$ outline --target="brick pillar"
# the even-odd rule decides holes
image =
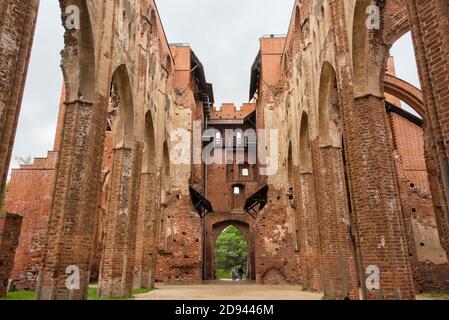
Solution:
[[[441,240],[443,245],[449,255],[449,224],[448,215],[449,191],[449,115],[447,111],[449,102],[449,62],[447,58],[449,54],[449,3],[445,0],[426,1],[412,0],[406,2],[410,16],[410,22],[420,79],[426,110],[426,158],[429,169],[429,176]],[[428,139],[433,140],[430,144]]]
[[[142,173],[140,179],[140,192],[138,218],[136,236],[136,255],[134,271],[134,288],[153,288],[155,283],[154,282],[156,269],[155,262],[155,258],[157,255],[155,240],[157,221],[157,212],[156,194],[158,191],[156,188],[157,175],[153,173]]]
[[[44,265],[38,277],[37,296],[38,300],[48,300],[87,299],[88,288],[90,277],[90,260],[94,231],[98,182],[101,178],[101,171],[105,126],[105,109],[102,103],[95,104],[86,101],[76,100],[71,102],[66,102],[66,108],[64,122],[64,132],[61,144],[60,157],[58,162],[51,214],[49,220],[49,230],[46,254],[44,258]],[[69,266],[76,266],[80,273],[80,290],[67,290],[66,281],[70,275],[66,273]]]
[[[324,274],[323,280],[324,284],[324,294],[329,297],[336,298],[343,298],[348,296],[352,299],[359,299],[355,257],[350,232],[350,221],[348,201],[343,163],[342,149],[335,147],[319,147],[317,140],[314,149],[315,169],[321,173],[316,176],[316,189],[318,208],[320,230],[321,258]]]
[[[22,222],[22,216],[8,213],[0,216],[0,297],[6,296],[8,283],[13,268],[16,250],[18,245]]]
[[[0,4],[0,173],[1,177],[0,184],[0,210],[3,210],[4,187],[5,187],[18,120],[30,56],[34,34],[39,3],[39,0],[19,1],[21,0],[3,0]]]
[[[406,235],[402,215],[398,188],[392,155],[392,143],[383,99],[371,96],[356,99],[352,116],[347,119],[348,160],[350,167],[352,190],[352,196],[354,200],[354,221],[358,230],[357,241],[359,247],[361,268],[364,272],[369,266],[374,265],[380,268],[380,290],[375,290],[368,292],[368,299],[414,299],[413,281],[408,253]]]
[[[300,178],[300,202],[301,206],[298,215],[300,238],[300,253],[302,276],[302,284],[305,289],[312,289],[318,291],[323,291],[321,257],[320,236],[319,221],[316,204],[315,181],[313,173],[301,173]]]
[[[108,208],[107,229],[101,266],[99,288],[99,296],[106,297],[128,297],[132,294],[136,238],[137,208],[137,201],[139,190],[139,184],[142,149],[142,143],[136,143],[132,149],[125,147],[113,150],[113,164],[110,197]]]
[[[384,99],[380,97],[381,83],[377,84],[375,80],[377,76],[374,72],[379,72],[379,80],[384,71],[377,61],[383,55],[388,54],[379,31],[367,31],[363,28],[357,32],[368,32],[367,37],[369,51],[365,62],[372,70],[366,76],[370,78],[369,87],[364,88],[358,82],[357,94],[355,90],[354,76],[352,62],[355,58],[350,56],[351,50],[348,37],[348,27],[345,19],[340,18],[346,14],[345,0],[333,1],[332,10],[332,20],[334,28],[334,47],[336,56],[338,56],[336,68],[339,98],[341,102],[341,110],[347,167],[351,194],[353,230],[356,230],[356,248],[362,288],[365,288],[365,279],[369,276],[364,274],[369,266],[377,266],[380,270],[380,290],[364,291],[364,297],[371,299],[414,299],[413,277],[410,264],[397,180],[392,155],[393,148]],[[352,54],[365,54],[367,51],[359,51]]]
[[[438,232],[441,243],[447,254],[449,257],[449,224],[447,211],[445,206],[445,202],[441,187],[442,187],[439,172],[439,166],[436,161],[435,155],[436,147],[432,136],[427,134],[429,130],[426,125],[424,130],[425,134],[425,158],[430,190],[431,192]]]

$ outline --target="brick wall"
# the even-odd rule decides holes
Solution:
[[[409,254],[413,270],[416,292],[431,291],[447,291],[449,287],[449,263],[446,252],[441,244],[428,176],[424,154],[424,144],[423,129],[419,126],[402,116],[391,111],[389,115],[395,148],[396,167],[400,189],[403,215],[408,241]]]
[[[0,297],[5,296],[12,270],[15,256],[16,249],[18,245],[20,232],[22,223],[22,217],[18,215],[8,213],[1,217],[0,218]]]
[[[25,82],[33,40],[39,2],[38,0],[27,1],[29,2],[13,1],[3,1],[0,5],[0,113],[0,182],[0,209],[3,205],[4,189],[8,173],[11,156],[21,105]]]
[[[36,280],[41,267],[46,244],[48,228],[48,222],[51,206],[51,199],[54,187],[55,169],[57,157],[57,152],[49,152],[48,158],[39,158],[34,160],[34,164],[30,165],[22,165],[20,169],[16,169],[12,171],[9,190],[6,197],[6,208],[8,212],[16,212],[23,216],[23,223],[12,276],[14,283],[14,287],[19,290],[35,290],[36,286]]]

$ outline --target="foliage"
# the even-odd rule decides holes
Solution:
[[[229,272],[234,267],[241,266],[246,269],[248,257],[248,246],[245,238],[237,228],[233,226],[226,228],[217,240],[215,246],[217,269],[222,269]]]
[[[31,165],[33,163],[33,159],[32,156],[28,155],[30,156],[25,157],[21,157],[19,156],[15,157],[15,159],[18,163],[20,165]]]
[[[218,279],[231,279],[231,274],[230,272],[223,269],[217,269],[217,273]]]

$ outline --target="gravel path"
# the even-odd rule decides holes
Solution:
[[[319,293],[303,292],[299,286],[280,286],[268,285],[244,284],[239,284],[225,282],[221,283],[217,283],[201,285],[173,285],[157,284],[157,290],[149,293],[136,296],[136,300],[321,300],[323,294]]]

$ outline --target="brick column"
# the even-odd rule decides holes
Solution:
[[[142,173],[140,179],[140,193],[138,219],[136,237],[136,255],[134,271],[134,284],[135,288],[153,288],[155,283],[155,275],[156,271],[155,260],[157,253],[155,240],[157,221],[157,212],[156,193],[159,191],[156,187],[157,176],[153,173]]]
[[[316,140],[314,151],[315,169],[321,173],[316,176],[316,189],[318,208],[320,232],[321,254],[321,261],[323,266],[324,276],[324,294],[329,297],[336,298],[343,298],[348,296],[352,299],[359,299],[355,257],[350,232],[350,221],[347,192],[345,182],[345,176],[343,164],[342,149],[335,147],[319,147]]]
[[[56,180],[51,213],[49,221],[49,229],[46,254],[44,258],[44,265],[38,277],[37,292],[37,300],[87,299],[88,288],[90,277],[90,260],[94,231],[98,182],[101,178],[101,170],[105,129],[105,103],[94,104],[86,101],[76,100],[71,102],[67,102],[64,120],[64,132],[61,143],[60,156],[57,166]],[[80,290],[67,290],[66,281],[70,275],[66,273],[69,266],[76,266],[80,272]]]
[[[345,0],[339,0],[332,3],[332,19],[334,27],[334,45],[335,53],[338,58],[336,67],[339,99],[341,103],[341,110],[347,167],[351,194],[353,230],[356,230],[356,248],[362,287],[365,288],[365,279],[369,276],[364,274],[369,266],[377,266],[380,270],[380,290],[364,291],[364,297],[371,299],[414,299],[413,278],[409,258],[398,185],[392,155],[393,148],[384,99],[379,97],[380,81],[377,88],[372,72],[368,75],[371,80],[367,88],[358,88],[359,93],[355,93],[352,62],[355,58],[350,56],[351,51],[348,38],[348,27],[345,19],[341,19],[345,14]],[[380,55],[387,55],[387,50],[379,32],[361,29],[357,32],[368,32],[367,39],[370,50],[365,63],[375,72],[379,72],[379,80],[384,71],[378,63]],[[354,52],[354,54],[366,54],[363,52]]]
[[[11,214],[7,213],[0,216],[0,297],[4,297],[7,292],[7,288],[11,273],[13,268],[16,250],[19,242],[19,238],[22,224],[22,217],[19,215]]]
[[[391,134],[388,130],[388,122],[383,99],[372,96],[355,99],[352,117],[348,117],[346,125],[350,128],[347,132],[348,158],[354,203],[354,221],[357,227],[357,243],[359,247],[361,268],[364,272],[368,266],[374,265],[380,268],[380,290],[375,290],[368,292],[368,299],[414,299],[413,281],[408,253],[406,235],[403,220],[396,174],[392,157],[392,147]]]
[[[300,253],[302,277],[302,284],[305,289],[312,289],[318,291],[323,291],[321,256],[319,221],[316,204],[316,195],[314,174],[310,173],[300,173],[300,201],[301,207],[298,211],[299,230],[300,236]]]
[[[107,229],[101,265],[99,288],[98,295],[104,297],[130,297],[133,285],[133,274],[135,254],[136,229],[137,217],[137,200],[139,189],[139,177],[141,161],[142,147],[142,143],[135,143],[133,148],[122,147],[113,151],[113,164],[110,197],[108,208]]]
[[[449,54],[449,3],[444,0],[426,1],[412,0],[406,2],[410,16],[410,22],[420,78],[426,110],[426,158],[429,171],[429,176],[441,241],[449,255],[449,223],[448,219],[449,185],[449,113],[447,112],[449,103],[449,62],[447,58]]]
[[[39,0],[19,1],[21,0],[3,0],[0,4],[0,173],[1,177],[0,184],[0,210],[3,210],[4,192],[11,156],[22,100],[34,34],[39,3]]]

